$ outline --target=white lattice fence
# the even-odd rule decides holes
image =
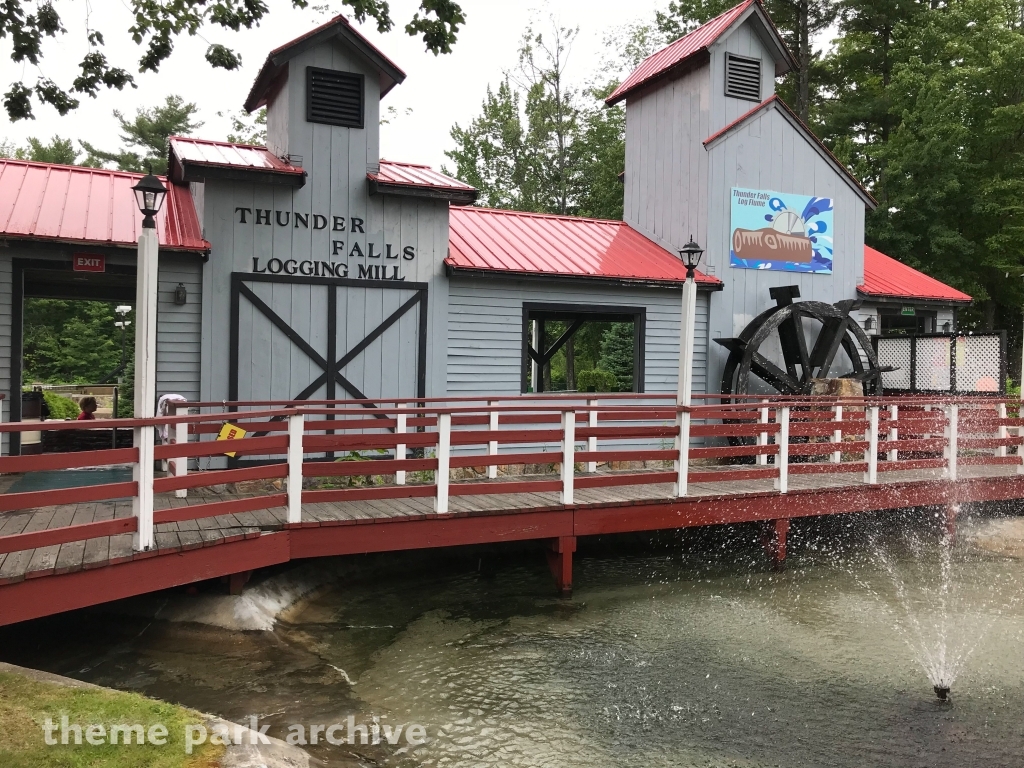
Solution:
[[[880,337],[876,339],[876,351],[880,367],[892,367],[896,370],[883,373],[883,388],[887,391],[969,394],[1002,393],[1005,381],[1006,339],[1004,333],[967,335],[932,335]]]

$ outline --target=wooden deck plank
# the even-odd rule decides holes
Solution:
[[[35,550],[25,550],[10,553],[0,568],[0,584],[9,583],[23,579],[29,564],[35,554]],[[20,533],[27,533],[45,530],[55,513],[55,509],[48,510],[34,510]]]
[[[54,571],[56,575],[81,570],[85,552],[86,540],[81,541],[68,542],[61,545]],[[70,525],[79,525],[93,522],[96,511],[96,503],[86,503],[76,505],[75,513]]]
[[[26,573],[37,573],[41,574],[54,572],[61,545],[59,544],[35,549],[31,561],[27,564]],[[77,505],[69,504],[55,507],[51,519],[47,525],[47,529],[63,528],[69,526],[74,517]]]

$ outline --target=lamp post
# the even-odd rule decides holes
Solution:
[[[693,239],[691,234],[690,240],[679,252],[681,259],[686,267],[686,280],[683,287],[678,392],[677,401],[679,405],[691,406],[693,352],[695,327],[696,290],[695,273],[704,251]]]
[[[141,179],[133,188],[137,204],[144,217],[138,242],[134,395],[134,417],[139,418],[154,418],[156,394],[155,381],[157,287],[159,243],[155,218],[163,203],[167,190],[158,178],[151,173]],[[139,460],[133,473],[138,489],[133,502],[133,511],[138,522],[133,544],[136,550],[148,550],[154,546],[153,519],[153,459],[155,432],[153,428],[134,428],[134,444],[139,452]]]

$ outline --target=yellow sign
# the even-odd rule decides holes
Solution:
[[[245,430],[238,426],[229,423],[225,423],[220,431],[216,440],[232,440],[244,438],[247,434]],[[237,454],[233,451],[224,453],[226,455],[233,458]]]

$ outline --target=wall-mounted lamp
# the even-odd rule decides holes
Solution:
[[[187,302],[187,291],[185,286],[183,283],[179,283],[174,291],[174,303],[179,306],[184,306]]]
[[[875,328],[875,316],[868,316],[864,321],[864,329],[869,331]]]

